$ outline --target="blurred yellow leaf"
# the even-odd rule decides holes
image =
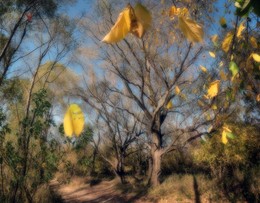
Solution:
[[[226,28],[227,27],[226,20],[224,17],[221,17],[219,22],[220,22],[221,27]]]
[[[131,28],[131,24],[132,18],[131,20],[132,7],[130,6],[128,6],[120,13],[115,24],[111,29],[109,33],[103,38],[102,42],[110,43],[114,43],[118,42],[124,38],[127,35]]]
[[[216,35],[213,35],[211,38],[212,43],[213,41],[213,44],[216,44],[218,40],[218,35],[214,34]]]
[[[169,101],[166,107],[167,109],[171,109],[173,106],[173,105],[172,101]]]
[[[109,33],[103,38],[102,42],[110,43],[114,43],[118,42],[124,38],[125,38],[128,33],[130,32],[134,34],[136,36],[140,38],[144,35],[145,31],[151,26],[151,17],[150,13],[142,4],[138,3],[137,3],[134,9],[132,8],[130,4],[120,13],[117,20],[115,24],[111,29]]]
[[[198,105],[202,107],[206,106],[205,105],[201,100],[198,100]]]
[[[71,104],[68,109],[64,117],[64,131],[66,135],[70,137],[74,134],[77,136],[79,136],[83,130],[84,126],[84,115],[80,107],[76,104]]]
[[[177,95],[180,94],[181,91],[180,90],[178,86],[175,87],[175,92]]]
[[[251,45],[252,45],[253,48],[258,48],[258,46],[256,38],[252,36],[249,40]]]
[[[226,81],[228,78],[224,71],[222,70],[221,69],[219,73],[221,80]]]
[[[245,21],[244,21],[239,25],[236,36],[239,38],[240,38],[242,33],[245,28],[246,28],[244,24],[245,24]]]
[[[260,55],[256,54],[257,53],[252,53],[252,55],[253,59],[257,62],[260,62]]]
[[[171,19],[175,19],[173,18],[177,15],[179,15],[180,9],[175,7],[176,6],[172,6],[169,11],[169,16]]]
[[[233,33],[232,32],[228,32],[225,37],[222,43],[222,47],[223,51],[228,52],[230,48],[231,43],[233,38]]]
[[[183,33],[184,35],[189,41],[194,42],[201,42],[203,39],[204,33],[202,27],[199,25],[194,21],[181,15],[180,14],[178,24],[180,29]]]
[[[260,102],[260,94],[258,94],[256,98],[257,102]]]
[[[145,31],[151,26],[152,18],[150,12],[147,10],[148,9],[141,4],[139,3],[138,2],[134,8],[134,13],[137,20],[135,25],[134,26],[134,21],[131,22],[131,33],[132,33],[136,36],[140,38],[144,35]]]
[[[208,98],[212,98],[216,96],[218,93],[219,92],[220,80],[217,80],[211,83],[210,84],[208,90],[207,98],[208,96]]]
[[[209,55],[213,58],[217,57],[216,56],[214,52],[209,51]]]
[[[207,68],[201,65],[200,66],[200,67],[203,72],[207,72]]]
[[[217,110],[217,105],[215,104],[213,104],[211,108],[214,110]]]
[[[223,130],[222,135],[222,142],[223,144],[227,144],[228,140],[227,138],[227,134],[225,130]]]

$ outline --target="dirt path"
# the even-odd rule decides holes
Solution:
[[[95,185],[91,186],[91,182],[85,179],[85,180],[81,178],[75,178],[68,184],[61,184],[56,180],[52,180],[50,184],[51,189],[59,196],[61,200],[60,202],[73,203],[114,203],[135,202],[139,202],[141,201],[136,201],[136,197],[129,195],[125,195],[121,194],[119,190],[114,186],[116,186],[116,182],[114,180],[110,181],[102,181],[102,182]]]

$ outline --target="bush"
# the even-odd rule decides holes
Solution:
[[[234,201],[238,199],[245,199],[250,202],[254,202],[259,201],[260,194],[259,185],[259,179],[260,151],[260,143],[259,128],[252,126],[239,123],[228,123],[229,128],[235,135],[235,139],[228,139],[228,142],[225,146],[221,141],[221,135],[222,131],[220,130],[209,138],[201,147],[194,149],[194,157],[198,164],[201,164],[210,167],[212,175],[217,181],[219,183],[225,194],[230,201]]]

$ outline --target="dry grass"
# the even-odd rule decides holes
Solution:
[[[195,175],[197,176],[189,175],[172,175],[165,180],[160,186],[150,189],[148,193],[148,198],[154,200],[159,203],[182,202],[196,202],[196,200],[202,202],[219,202],[221,198],[221,202],[227,202],[222,196],[218,194],[215,183],[202,175]]]

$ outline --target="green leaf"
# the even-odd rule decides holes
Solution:
[[[231,61],[229,65],[229,69],[231,72],[233,77],[237,75],[239,71],[239,67],[237,65],[234,61]]]
[[[231,132],[227,132],[227,137],[231,139],[235,139],[235,135]]]

